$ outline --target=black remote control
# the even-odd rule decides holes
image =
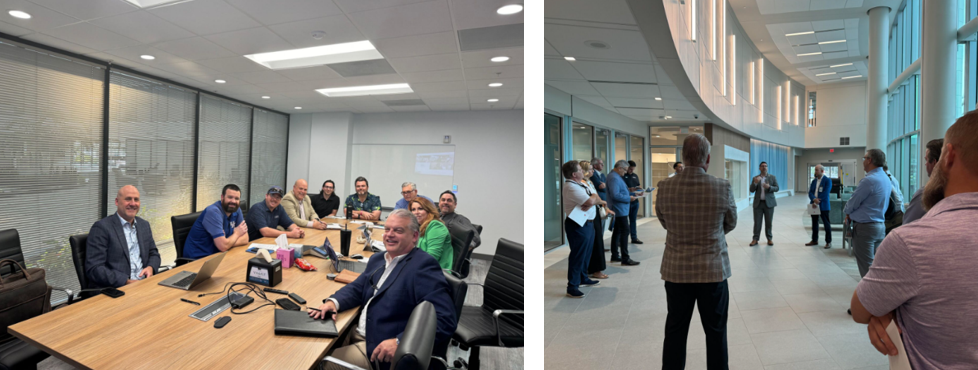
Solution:
[[[229,316],[223,316],[216,320],[214,324],[214,327],[219,329],[224,327],[225,325],[231,321],[231,317]]]
[[[287,298],[282,298],[275,301],[283,308],[283,309],[295,311],[300,311],[301,308],[289,299]]]
[[[263,288],[263,291],[273,293],[285,295],[289,294],[289,292],[282,290],[270,288],[266,287],[267,288]]]
[[[295,293],[290,293],[287,295],[300,304],[306,304],[306,300],[301,297]]]

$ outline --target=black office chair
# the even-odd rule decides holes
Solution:
[[[435,342],[437,326],[437,316],[433,304],[427,301],[422,301],[412,311],[394,355],[391,370],[427,370],[432,356],[432,352]]]
[[[482,225],[476,224],[472,224],[476,229],[477,233],[481,236],[482,231],[483,229]]]
[[[471,230],[461,231],[450,230],[451,239],[454,255],[454,259],[452,267],[452,272],[461,279],[464,279],[467,275],[469,261],[470,245],[475,236],[475,232]]]
[[[12,259],[23,264],[24,262],[24,256],[22,252],[19,236],[19,234],[16,229],[10,229],[6,230],[0,230],[0,260],[7,259]],[[0,267],[0,275],[6,275],[12,272],[12,267],[8,266]]]
[[[43,351],[26,343],[21,340],[11,336],[0,344],[0,370],[6,370],[36,368],[36,364],[50,356]],[[18,233],[16,229],[0,230],[0,260],[7,259],[15,260],[23,266],[26,266]],[[0,269],[0,275],[5,276],[13,272],[13,267],[8,265]],[[66,291],[70,297],[71,293],[67,289],[57,288],[59,290]]]
[[[523,311],[524,307],[523,287],[524,277],[523,244],[500,238],[484,284],[471,284],[484,286],[483,306],[479,307],[467,306],[462,308],[462,313],[453,339],[460,343],[460,348],[464,350],[471,347],[468,364],[461,358],[456,360],[455,367],[466,367],[470,369],[480,369],[479,348],[483,346],[514,347],[523,347],[524,337]]]
[[[85,266],[86,258],[88,233],[69,236],[69,242],[71,249],[72,257],[77,276],[81,289],[84,290],[93,288],[88,284],[86,274]],[[83,300],[99,294],[98,292],[87,291],[89,292],[81,291],[77,297],[69,295],[68,300],[68,304]]]
[[[247,217],[247,213],[249,209],[248,202],[245,200],[240,200],[239,203],[239,209],[240,209],[242,213],[242,217],[245,218]]]
[[[183,257],[183,251],[186,240],[192,227],[202,212],[196,212],[190,214],[175,216],[171,216],[171,224],[173,232],[174,244],[176,251],[176,266],[180,266],[195,260],[195,259]]]

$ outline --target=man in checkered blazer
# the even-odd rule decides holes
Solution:
[[[728,313],[729,293],[726,279],[732,275],[724,236],[735,228],[737,220],[737,208],[729,181],[706,174],[710,161],[710,143],[703,135],[695,134],[685,138],[682,153],[685,169],[675,176],[659,181],[655,207],[655,211],[659,221],[667,232],[665,249],[660,270],[667,294],[668,313],[663,351],[663,369],[681,369],[685,366],[687,337],[694,304],[698,305],[701,319],[706,336],[707,352],[707,369],[725,369],[727,365],[726,325]]]

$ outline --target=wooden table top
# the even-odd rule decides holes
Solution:
[[[267,306],[247,314],[231,314],[229,309],[205,322],[189,317],[191,313],[222,297],[219,293],[198,298],[198,294],[220,291],[229,282],[245,282],[247,261],[255,255],[244,251],[248,245],[231,249],[211,278],[188,291],[161,286],[159,282],[182,270],[198,271],[205,258],[120,288],[127,294],[117,299],[99,295],[9,327],[8,331],[17,337],[78,368],[106,369],[169,368],[183,369],[248,368],[278,369],[311,368],[334,346],[334,339],[274,335],[274,307]],[[330,261],[312,256],[304,257],[320,270],[307,272],[295,267],[283,269],[282,282],[273,288],[297,293],[312,307],[318,307],[322,301],[344,285],[327,279],[326,274],[332,272]],[[321,245],[327,237],[339,253],[340,235],[338,230],[305,229],[304,239],[288,239],[291,244]],[[359,309],[343,311],[337,317],[336,328],[341,332],[348,330]],[[356,243],[358,232],[354,230],[350,253],[360,253],[369,258],[372,252],[360,252],[364,245]],[[214,328],[213,324],[220,316],[231,316],[233,320],[221,329]],[[254,309],[265,301],[255,296],[255,301],[243,310]],[[252,243],[274,244],[273,238],[261,238]],[[288,296],[266,292],[271,301]],[[201,302],[200,306],[182,302],[180,298]],[[336,222],[344,225],[345,220],[326,219],[327,223]],[[374,238],[379,240],[382,230],[375,230]]]

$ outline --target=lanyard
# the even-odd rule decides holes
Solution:
[[[588,196],[591,196],[592,194],[589,188],[581,183],[570,180],[565,180],[565,182],[569,182],[577,185],[583,187],[586,192]]]

